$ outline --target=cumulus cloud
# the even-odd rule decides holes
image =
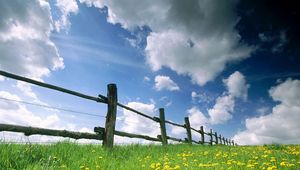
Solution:
[[[225,95],[227,96],[222,96],[217,98],[216,103],[212,108],[208,110],[208,113],[210,117],[210,123],[215,124],[222,124],[226,122],[232,118],[232,114],[234,110],[234,107],[235,103],[234,98],[230,95]]]
[[[224,79],[223,81],[226,86],[228,90],[228,92],[231,96],[244,99],[245,100],[247,99],[248,89],[251,86],[247,84],[246,85],[246,80],[244,75],[237,71],[234,72],[234,73],[230,75],[228,79]]]
[[[179,86],[170,78],[170,77],[166,76],[159,75],[155,77],[155,89],[158,91],[164,90],[165,88],[165,90],[174,91],[180,90]]]
[[[232,113],[234,112],[235,100],[237,98],[241,98],[246,101],[249,86],[250,85],[246,84],[245,76],[243,76],[240,72],[236,71],[227,78],[229,79],[224,79],[223,81],[227,89],[227,92],[223,93],[223,95],[217,98],[215,104],[212,108],[208,110],[208,113],[210,117],[210,123],[213,124],[221,124],[226,122],[232,118]]]
[[[57,6],[61,13],[60,19],[57,21],[55,21],[55,27],[58,32],[60,32],[62,29],[67,30],[70,28],[71,24],[71,22],[69,20],[70,15],[73,14],[77,14],[78,10],[78,6],[76,0],[57,0],[56,2],[56,6]]]
[[[239,34],[234,28],[239,19],[233,11],[238,1],[234,0],[223,2],[215,1],[194,0],[187,2],[178,0],[174,1],[140,1],[134,0],[123,2],[118,1],[94,0],[80,0],[80,2],[85,3],[89,6],[93,6],[100,8],[108,7],[108,22],[114,23],[120,23],[125,29],[132,30],[136,27],[149,26],[152,31],[147,38],[147,45],[145,49],[147,63],[148,63],[154,72],[164,67],[170,68],[180,74],[190,76],[193,82],[198,84],[203,85],[212,80],[224,69],[227,64],[233,61],[238,61],[249,57],[254,48],[250,47],[240,42],[241,38]]]
[[[145,118],[137,114],[130,111],[124,109],[123,112],[123,116],[119,118],[119,122],[121,125],[120,130],[126,132],[145,135],[155,137],[160,134],[160,129],[159,124],[151,120]],[[138,102],[128,102],[127,106],[146,114],[151,116],[155,116],[156,109],[154,104],[152,103],[150,104]],[[148,141],[137,139],[132,139],[117,137],[115,137],[117,143],[132,143],[134,142],[137,143],[147,143]]]
[[[48,2],[35,0],[29,1],[15,0],[17,1],[0,1],[0,50],[1,54],[0,59],[1,60],[0,69],[31,77],[36,79],[40,79],[44,76],[49,75],[50,71],[53,70],[64,68],[63,58],[59,56],[58,50],[53,42],[51,41],[50,36],[52,28],[52,17],[50,11],[50,7]]]
[[[217,98],[215,103],[213,107],[207,110],[208,115],[207,116],[196,107],[193,107],[187,111],[189,115],[190,119],[190,120],[195,121],[195,126],[205,125],[216,124],[221,124],[225,123],[229,120],[232,119],[232,113],[234,112],[235,102],[236,98],[241,98],[246,101],[249,86],[246,82],[245,76],[239,72],[237,71],[232,74],[226,79],[222,80],[227,89],[222,95]],[[194,98],[198,97],[198,95],[195,91],[191,93],[192,98]]]
[[[213,94],[209,94],[205,92],[200,92],[198,93],[194,91],[192,91],[191,94],[192,101],[195,103],[200,103],[204,105],[206,105],[213,101],[214,99]]]
[[[287,80],[269,90],[269,94],[274,101],[281,102],[273,107],[271,113],[256,117],[248,118],[245,121],[246,129],[237,133],[234,137],[235,142],[236,140],[240,145],[246,144],[255,144],[278,143],[283,143],[287,144],[292,143],[300,143],[300,126],[299,122],[300,118],[300,81],[298,80],[287,79]]]

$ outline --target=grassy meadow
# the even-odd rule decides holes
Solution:
[[[112,150],[106,150],[100,145],[80,145],[72,143],[64,142],[50,145],[26,144],[0,144],[0,169],[26,169],[30,170],[39,169],[45,170],[68,169],[77,170],[75,169],[92,170],[102,169],[121,170],[152,169],[158,170],[161,169],[165,170],[178,169],[256,169],[264,169],[268,170],[283,169],[300,169],[300,145],[277,145],[255,146],[215,146],[189,145],[185,144],[175,145],[169,145],[165,147],[154,145],[137,145],[117,146]]]

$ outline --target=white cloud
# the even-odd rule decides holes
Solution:
[[[148,77],[146,76],[145,75],[143,80],[147,82],[149,82],[151,79]]]
[[[51,70],[54,70],[64,68],[63,59],[59,56],[58,51],[55,45],[51,40],[50,37],[52,26],[52,20],[49,3],[45,1],[39,1],[35,0],[31,1],[26,1],[18,0],[16,1],[0,1],[0,8],[1,13],[0,18],[0,50],[1,54],[0,59],[1,60],[0,69],[19,74],[31,77],[36,79],[40,79],[44,76],[48,76]],[[15,10],[17,5],[18,10]]]
[[[208,110],[208,113],[210,117],[210,123],[213,124],[222,124],[226,122],[232,118],[232,114],[234,110],[234,107],[235,103],[234,98],[230,95],[225,95],[227,96],[222,96],[217,98],[216,103],[213,107],[213,108]]]
[[[50,128],[48,127],[54,128],[52,127],[60,121],[59,117],[55,114],[50,115],[43,118],[36,115],[27,109],[24,105],[16,103],[12,103],[8,101],[1,100],[0,106],[0,119],[1,123],[23,125]],[[15,100],[20,101],[20,98],[18,96],[5,91],[0,91],[0,97],[11,99]]]
[[[0,75],[0,81],[4,81],[5,79],[6,78]]]
[[[264,115],[268,112],[270,108],[265,106],[261,107],[256,110],[260,115]]]
[[[130,111],[124,109],[123,111],[123,115],[118,123],[122,124],[121,125],[121,131],[138,134],[151,136],[153,137],[157,137],[157,135],[160,135],[160,128],[158,123],[151,120],[143,117],[137,114]],[[146,114],[151,116],[155,116],[156,109],[154,104],[153,103],[149,104],[138,102],[128,102],[127,106]],[[117,143],[146,143],[150,141],[148,141],[139,139],[135,139],[121,138],[117,137],[115,138]]]
[[[208,94],[204,92],[200,92],[198,93],[194,91],[191,92],[192,102],[196,103],[200,103],[206,105],[213,101],[214,99],[213,94]]]
[[[85,127],[81,127],[74,124],[66,122],[60,118],[57,114],[58,112],[53,113],[53,111],[48,109],[44,109],[42,115],[39,115],[32,111],[23,104],[22,103],[14,102],[4,99],[9,99],[17,101],[23,101],[20,97],[15,94],[5,91],[0,91],[0,98],[5,98],[0,100],[0,123],[36,127],[52,129],[77,131],[82,132],[92,132],[91,130]],[[68,138],[48,136],[38,135],[33,135],[28,137],[21,133],[9,132],[1,132],[0,139],[1,141],[10,142],[31,142],[44,143],[44,142],[48,143],[55,142],[68,139]],[[77,140],[76,142],[84,143],[89,142],[98,142],[94,140]],[[72,141],[76,140],[70,139]]]
[[[285,31],[281,31],[279,34],[278,38],[277,36],[278,41],[272,48],[271,50],[273,53],[282,52],[284,47],[288,41],[286,36],[286,32]]]
[[[223,81],[226,86],[228,90],[228,92],[231,96],[244,99],[245,100],[247,99],[248,89],[250,87],[247,83],[246,85],[246,80],[244,75],[237,71],[234,72],[234,73],[230,75],[228,79],[224,79]]]
[[[71,24],[71,22],[69,20],[70,15],[73,14],[77,14],[78,10],[78,6],[76,0],[57,0],[56,3],[56,5],[59,9],[61,13],[60,19],[57,21],[55,21],[55,27],[58,32],[60,32],[60,30],[65,29],[63,30],[68,30],[70,28]]]
[[[159,75],[155,77],[155,89],[158,91],[164,90],[175,91],[180,89],[178,85],[171,79],[169,79],[171,78],[167,76],[163,76]]]
[[[193,100],[199,95],[194,91],[192,91],[191,96]]]
[[[249,86],[246,82],[245,76],[236,70],[235,72],[228,77],[228,78],[223,80],[223,82],[227,88],[227,92],[223,93],[223,95],[217,98],[215,104],[212,108],[208,110],[208,113],[210,117],[210,123],[213,124],[221,124],[226,122],[231,119],[232,119],[232,113],[234,112],[235,100],[237,98],[241,98],[244,100],[248,99],[247,98],[248,90]]]
[[[205,116],[198,108],[194,107],[193,107],[187,111],[189,115],[189,117],[199,123],[197,126],[201,125],[220,124],[226,123],[228,120],[232,119],[232,115],[234,111],[235,103],[236,98],[241,98],[245,100],[246,100],[249,86],[246,82],[245,76],[239,72],[237,71],[232,74],[226,79],[222,80],[227,89],[222,95],[217,98],[215,103],[213,107],[207,110],[209,116]],[[193,91],[191,94],[193,100],[200,97],[202,96]]]
[[[234,140],[239,144],[254,144],[277,143],[300,143],[300,126],[299,122],[300,118],[300,81],[298,80],[287,79],[286,81],[270,89],[269,93],[273,100],[280,102],[280,103],[273,107],[271,113],[256,117],[251,118],[247,118],[245,122],[246,130],[239,132],[234,136]]]
[[[199,129],[201,125],[202,126],[206,125],[209,121],[206,117],[198,108],[194,107],[193,107],[187,111],[189,115],[190,125],[195,128],[198,129]]]
[[[241,38],[239,33],[234,29],[238,19],[234,11],[237,1],[225,1],[227,2],[197,0],[188,2],[178,1],[141,1],[133,0],[124,2],[109,0],[111,1],[101,0],[79,0],[85,3],[89,6],[93,5],[99,8],[108,7],[108,22],[114,23],[120,23],[125,28],[132,31],[137,26],[149,26],[153,32],[147,37],[147,45],[145,49],[147,63],[151,66],[152,70],[157,71],[163,67],[167,67],[175,71],[179,74],[190,76],[193,82],[202,85],[206,84],[208,81],[212,81],[220,72],[224,70],[225,66],[232,61],[238,61],[248,57],[254,49],[240,42]]]

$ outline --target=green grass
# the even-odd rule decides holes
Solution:
[[[239,146],[235,147],[227,146],[221,146],[183,145],[169,145],[165,147],[154,145],[139,145],[115,146],[113,150],[107,150],[98,145],[80,145],[72,143],[64,142],[50,145],[40,145],[4,144],[0,144],[0,169],[51,169],[104,169],[121,170],[150,169],[269,169],[300,169],[300,145],[285,145],[245,146]]]

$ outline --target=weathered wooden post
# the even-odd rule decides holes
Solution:
[[[228,139],[226,137],[226,141],[225,139],[226,142],[226,145],[228,145]]]
[[[223,138],[222,136],[223,144],[226,145],[225,140],[224,136]]]
[[[192,137],[190,124],[189,119],[188,117],[185,117],[185,125],[184,125],[186,129],[187,133],[187,142],[190,144],[192,144]]]
[[[218,139],[217,132],[215,132],[215,142],[217,146],[218,144]]]
[[[201,142],[203,145],[205,141],[204,134],[204,129],[202,125],[200,128],[200,131],[199,131],[201,135]]]
[[[161,140],[163,145],[167,145],[168,144],[166,130],[165,121],[165,117],[164,108],[160,108],[159,110],[160,116],[159,114],[160,118],[160,122],[161,136]]]
[[[209,132],[210,138],[210,145],[213,145],[213,136],[212,129],[210,129],[210,134]]]
[[[222,137],[220,133],[219,138],[220,143],[222,146]]]
[[[117,89],[116,84],[108,84],[107,87],[107,112],[105,125],[105,129],[103,139],[103,146],[107,148],[113,148],[114,140],[114,135],[116,118],[117,104]]]

